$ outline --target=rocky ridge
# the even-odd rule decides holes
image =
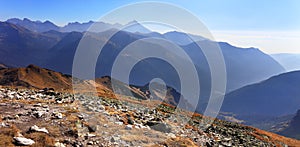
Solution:
[[[59,147],[68,146],[282,146],[299,144],[298,141],[282,137],[278,140],[278,135],[265,133],[256,129],[225,121],[215,120],[211,126],[205,123],[213,120],[197,114],[192,114],[190,119],[187,111],[176,109],[168,104],[151,102],[132,99],[127,101],[110,98],[106,98],[84,95],[74,95],[67,93],[56,92],[51,89],[36,90],[22,89],[0,88],[0,99],[1,103],[0,108],[1,115],[0,124],[0,139],[2,140],[0,146],[26,145],[39,146],[55,146]],[[145,104],[155,103],[153,106]]]

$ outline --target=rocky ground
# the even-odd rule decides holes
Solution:
[[[55,92],[51,89],[38,90],[20,89],[0,88],[0,112],[1,116],[0,121],[0,146],[16,146],[20,145],[43,146],[54,146],[58,147],[71,146],[166,146],[264,146],[286,146],[285,142],[271,138],[272,136],[261,133],[256,129],[225,121],[215,120],[210,126],[209,123],[213,120],[197,114],[188,115],[189,113],[165,104],[160,104],[153,107],[145,104],[153,103],[148,100],[136,100],[131,98],[127,101],[122,100],[84,95],[76,95],[76,99],[72,94]]]

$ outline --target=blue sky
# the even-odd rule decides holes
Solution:
[[[179,1],[166,0],[166,2],[185,8],[198,17],[213,33],[216,39],[222,41],[227,41],[235,45],[246,47],[252,46],[257,47],[264,51],[269,53],[284,52],[300,52],[299,38],[300,26],[300,1],[296,0],[204,0],[177,0]],[[86,22],[90,20],[97,20],[102,16],[116,8],[128,4],[142,1],[130,0],[113,0],[109,1],[91,0],[50,0],[46,1],[38,0],[2,0],[0,3],[0,20],[3,21],[9,18],[23,18],[25,17],[34,20],[49,20],[59,25],[64,25],[68,22],[72,22],[76,21],[81,22]],[[283,42],[280,44],[277,42]]]

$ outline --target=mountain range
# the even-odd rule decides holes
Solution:
[[[31,21],[27,19],[11,19],[6,22],[1,22],[0,27],[1,31],[0,46],[1,50],[0,55],[0,62],[10,66],[18,67],[22,67],[33,64],[68,74],[71,74],[73,59],[77,46],[84,33],[79,29],[87,24],[77,23],[69,30],[73,32],[66,32],[57,30],[52,26],[47,28],[46,24],[53,24],[48,22]],[[210,70],[205,56],[197,45],[193,43],[187,34],[179,32],[170,32],[162,34],[155,32],[147,33],[129,32],[123,30],[114,35],[102,51],[98,59],[96,71],[96,77],[110,75],[112,64],[117,56],[122,50],[126,46],[133,42],[143,38],[155,37],[169,40],[183,48],[185,52],[189,55],[195,64],[201,81],[207,88],[203,93],[205,98],[209,94],[210,80]],[[268,55],[255,48],[239,48],[223,42],[218,42],[225,59],[228,83],[227,88],[227,92],[237,89],[246,85],[266,79],[274,75],[284,72],[284,68]],[[169,70],[171,66],[162,61],[154,59],[150,59],[146,62],[141,62],[132,73],[134,78],[131,84],[138,85],[144,85],[155,76],[160,77],[165,80],[167,84],[179,90],[178,81],[177,75],[174,70]],[[89,32],[91,42],[103,41],[108,39],[106,35],[111,30],[107,30],[103,32]],[[215,43],[200,36],[192,35],[194,41],[209,43]],[[36,31],[38,28],[46,28],[44,31]],[[146,28],[137,23],[138,28]],[[166,44],[159,45],[158,43],[157,47],[161,47]],[[174,58],[181,58],[177,55],[174,55]],[[148,30],[143,32],[150,32]],[[163,71],[163,69],[169,69]]]
[[[284,67],[287,72],[291,71],[300,70],[300,54],[284,53],[280,53],[278,54],[271,54],[271,55],[273,58],[274,59]]]
[[[72,80],[70,76],[72,69],[73,60],[78,44],[85,34],[91,43],[95,43],[109,40],[103,49],[97,61],[95,74],[96,80],[92,82],[93,77],[75,77],[83,84],[83,87],[96,86],[100,95],[112,97],[114,94],[110,84],[112,77],[108,77],[111,75],[113,63],[121,51],[128,45],[141,39],[154,37],[171,42],[182,48],[189,56],[193,62],[197,71],[201,85],[199,101],[197,112],[201,113],[205,110],[210,93],[211,79],[210,68],[205,56],[200,47],[196,43],[204,44],[208,45],[213,44],[218,44],[223,54],[225,62],[227,77],[226,93],[221,112],[248,125],[257,126],[253,122],[264,120],[274,120],[274,118],[283,117],[285,120],[299,109],[300,100],[297,98],[300,94],[297,90],[300,82],[300,71],[296,71],[285,73],[287,71],[291,71],[298,68],[287,66],[294,62],[289,58],[285,58],[281,60],[284,56],[270,55],[264,53],[256,48],[245,48],[237,47],[225,42],[216,42],[197,35],[188,34],[176,31],[164,33],[153,32],[142,25],[135,21],[127,23],[133,25],[123,30],[119,30],[127,25],[115,24],[110,24],[102,22],[70,23],[62,27],[56,25],[49,21],[42,22],[38,21],[32,21],[28,19],[10,19],[5,22],[0,22],[0,69],[1,85],[37,88],[51,87],[62,90],[70,89]],[[161,100],[173,105],[176,105],[181,97],[180,90],[180,80],[176,71],[168,62],[155,58],[148,58],[135,65],[130,74],[130,86],[124,86],[132,92],[134,96],[143,99],[149,99],[149,82],[154,78],[161,78],[167,85],[167,100],[160,97],[161,90],[156,88],[157,99]],[[184,68],[186,63],[181,54],[163,51],[160,54],[169,55],[170,59],[184,62],[178,63],[178,67]],[[139,47],[162,49],[170,48],[170,45],[163,43],[141,42]],[[110,38],[106,35],[119,29],[116,34]],[[98,25],[97,30],[89,30],[91,25]],[[134,56],[128,55],[128,61],[134,60]],[[119,86],[124,87],[123,81],[119,81]],[[35,82],[36,78],[45,82]],[[124,62],[124,66],[127,66],[128,62]],[[188,107],[188,101],[184,105]],[[57,80],[57,82],[48,82]]]
[[[255,84],[252,84],[239,89],[229,93],[225,96],[221,110],[222,112],[219,116],[219,118],[232,121],[238,122],[281,134],[288,136],[293,137],[299,138],[299,129],[295,129],[297,125],[295,123],[298,119],[293,117],[298,110],[297,116],[299,115],[300,103],[299,94],[300,75],[300,71],[293,71],[291,72],[285,73],[272,77],[268,79]]]

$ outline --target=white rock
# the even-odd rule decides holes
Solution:
[[[28,139],[23,137],[14,137],[13,139],[15,140],[16,144],[21,145],[31,145],[35,143],[32,139]]]
[[[89,137],[95,137],[97,135],[88,133],[84,136]]]
[[[167,136],[171,138],[176,138],[176,135],[172,133],[168,133]]]
[[[31,127],[30,126],[30,131],[41,132],[47,133],[48,134],[49,133],[47,129],[45,128],[39,128],[39,127],[35,125]]]
[[[133,126],[131,125],[126,125],[125,128],[127,130],[132,130]]]
[[[55,112],[54,115],[57,119],[62,119],[63,117],[63,115],[61,113],[57,112]]]
[[[56,147],[65,147],[65,145],[63,143],[57,142],[53,145]]]
[[[100,104],[98,108],[101,110],[105,110],[105,106],[101,105]]]
[[[36,117],[39,118],[40,118],[44,115],[45,115],[46,112],[42,111],[37,111],[35,114]]]
[[[3,122],[0,124],[0,127],[9,127],[9,124],[7,124]]]
[[[115,122],[115,124],[122,125],[123,125],[123,122],[118,121],[120,122]]]

